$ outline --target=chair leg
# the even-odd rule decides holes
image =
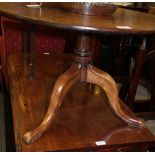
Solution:
[[[117,87],[115,82],[110,75],[105,72],[100,70],[93,66],[89,66],[87,70],[87,81],[88,83],[92,83],[100,86],[106,93],[109,100],[109,103],[110,107],[119,118],[123,120],[128,124],[132,126],[139,127],[143,127],[144,125],[144,124],[143,120],[137,118],[132,116],[127,115],[121,108],[120,103],[119,105],[119,100]]]
[[[51,95],[50,102],[47,113],[46,114],[43,120],[38,127],[37,127],[33,130],[26,132],[23,137],[26,143],[31,143],[35,140],[39,138],[42,134],[49,126],[53,121],[56,113],[59,108],[61,104],[61,102],[63,98],[67,92],[75,82],[79,80],[80,76],[79,71],[80,73],[80,66],[75,64],[73,64],[67,71],[58,78],[55,84]]]

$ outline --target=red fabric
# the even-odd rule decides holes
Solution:
[[[5,49],[6,49],[7,55],[13,53],[18,53],[22,51],[22,33],[21,26],[23,25],[19,24],[10,22],[7,22],[7,21],[3,23],[4,35],[3,33],[4,37]]]
[[[49,30],[49,28],[42,27],[38,27],[35,31],[35,40],[34,44],[36,54],[37,53],[47,53],[57,52],[61,53],[64,52],[65,42],[65,38],[63,32],[59,33],[61,32],[56,30]],[[9,22],[10,21],[5,21],[3,24],[5,40],[5,45],[7,53],[15,53],[22,52],[22,24]]]
[[[64,32],[59,30],[50,30],[49,28],[41,27],[40,29],[40,27],[36,29],[35,38],[35,49],[36,53],[51,53],[55,52],[60,53],[64,52],[65,43],[65,39]]]

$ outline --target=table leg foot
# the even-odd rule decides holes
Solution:
[[[87,71],[87,77],[86,81],[89,83],[92,83],[100,86],[105,91],[107,96],[109,100],[109,103],[110,107],[118,117],[124,121],[131,126],[139,127],[143,127],[145,125],[144,121],[138,118],[131,116],[127,115],[121,108],[120,103],[119,105],[119,100],[117,87],[115,82],[111,76],[105,72],[100,70],[97,68],[91,65],[89,65]]]
[[[49,126],[53,121],[56,113],[59,108],[61,104],[61,102],[63,98],[67,92],[74,83],[79,80],[80,76],[79,71],[80,73],[80,66],[77,64],[73,64],[67,71],[58,78],[55,84],[51,95],[50,102],[47,113],[46,114],[43,120],[38,127],[33,130],[26,132],[23,137],[25,142],[29,144],[30,143],[31,143],[40,137],[42,134]]]

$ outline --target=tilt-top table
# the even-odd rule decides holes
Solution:
[[[46,131],[48,127],[53,125],[53,121],[62,102],[61,101],[72,86],[79,81],[98,85],[105,91],[108,98],[110,107],[115,114],[122,120],[130,126],[141,128],[145,128],[145,124],[142,119],[137,118],[129,113],[126,113],[122,108],[118,96],[118,91],[115,82],[110,75],[100,70],[92,65],[92,53],[91,49],[92,35],[93,33],[124,34],[131,34],[144,35],[155,34],[155,18],[154,16],[119,8],[116,10],[112,16],[92,16],[69,13],[57,8],[47,7],[33,8],[29,8],[24,5],[15,3],[9,4],[5,3],[1,3],[0,8],[0,12],[2,15],[20,20],[26,23],[37,24],[64,29],[68,29],[76,31],[79,33],[74,51],[74,57],[72,65],[63,74],[59,76],[53,88],[47,112],[38,127],[25,133],[24,135],[24,139],[26,143],[32,143],[37,139]],[[144,52],[145,50],[145,38],[140,50]]]

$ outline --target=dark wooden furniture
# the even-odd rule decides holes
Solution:
[[[19,54],[14,54],[9,56],[8,67],[9,71],[12,105],[14,128],[16,147],[16,151],[146,151],[149,146],[155,142],[155,139],[153,135],[146,127],[141,129],[131,127],[117,117],[110,109],[107,103],[109,102],[103,90],[99,87],[95,85],[78,82],[70,89],[63,100],[53,123],[38,140],[31,144],[26,144],[23,139],[23,135],[26,131],[36,127],[43,118],[46,113],[52,89],[56,80],[70,65],[72,61],[72,55],[62,54],[36,55],[35,70],[35,77],[32,81],[29,77],[30,68],[28,64],[25,64],[23,60],[24,56]],[[125,105],[120,99],[119,102],[123,110],[129,115],[134,116],[134,115]]]
[[[146,37],[146,52],[145,50],[143,54],[142,52],[136,54],[138,55],[134,58],[136,63],[135,66],[133,73],[130,71],[131,74],[129,76],[132,78],[128,78],[127,82],[126,83],[126,90],[125,92],[123,88],[122,91],[122,98],[126,104],[127,103],[133,110],[135,106],[137,106],[136,110],[137,108],[138,110],[138,106],[142,106],[148,107],[144,110],[149,111],[154,111],[155,108],[154,103],[155,93],[154,92],[155,87],[154,82],[155,77],[154,70],[155,72],[154,61],[155,56],[154,43],[154,34],[151,35],[153,36]],[[136,93],[137,87],[135,83],[137,83],[143,87],[143,92],[145,92],[144,98],[143,95],[141,100],[139,96],[139,100],[136,99]],[[154,14],[155,7],[152,7],[148,8],[148,13],[153,14]],[[141,73],[141,69],[139,69],[140,66],[143,67],[143,75]],[[133,82],[137,79],[138,79],[137,82]],[[142,79],[139,80],[138,76]],[[139,76],[135,75],[138,74],[138,75]],[[143,76],[143,79],[142,77]],[[126,92],[128,93],[125,93]]]
[[[103,88],[106,93],[108,97],[110,106],[117,116],[123,120],[128,124],[137,127],[143,127],[145,126],[143,121],[128,114],[121,108],[118,96],[117,88],[115,83],[111,76],[106,73],[99,70],[92,65],[92,53],[91,49],[92,35],[94,33],[105,33],[114,34],[112,33],[121,34],[140,34],[146,35],[150,34],[155,33],[154,22],[155,24],[155,17],[145,14],[128,10],[118,8],[115,13],[111,16],[105,17],[91,16],[74,14],[70,14],[59,9],[46,7],[40,8],[29,8],[22,4],[17,5],[17,3],[11,4],[2,3],[0,7],[0,13],[5,16],[9,16],[32,24],[43,24],[48,26],[79,31],[79,34],[77,38],[77,42],[74,51],[74,61],[70,68],[66,72],[60,76],[56,82],[51,95],[49,107],[45,116],[43,120],[37,128],[24,134],[24,139],[26,143],[31,143],[35,140],[42,135],[42,134],[49,126],[54,121],[54,117],[56,114],[61,104],[61,101],[71,86],[75,83],[79,81],[96,84]],[[139,53],[143,54],[145,50],[143,44],[142,45]],[[138,76],[134,81],[138,82]],[[143,25],[147,22],[148,24],[144,27]],[[141,65],[138,67],[141,68]],[[140,72],[138,69],[138,73]]]
[[[155,103],[154,105],[155,101],[155,71],[154,73],[155,69],[155,47],[154,45],[155,41],[154,36],[149,40],[150,42],[151,43],[147,46],[151,46],[150,47],[151,52],[147,53],[146,58],[146,59],[149,63],[148,69],[149,67],[150,71],[148,74],[149,78],[148,81],[150,82],[151,86],[151,91],[150,89],[151,97],[151,106],[150,110],[154,111],[155,109]],[[148,13],[153,14],[155,17],[155,7],[150,7],[148,11]]]

